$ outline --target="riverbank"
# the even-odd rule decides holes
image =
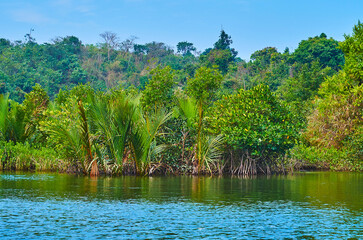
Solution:
[[[269,172],[261,168],[257,168],[256,174],[243,174],[237,171],[231,171],[231,165],[230,160],[222,161],[224,166],[213,166],[209,169],[204,169],[197,173],[193,172],[193,162],[176,164],[169,164],[162,161],[149,163],[148,170],[145,174],[137,174],[134,164],[130,161],[123,162],[122,166],[112,165],[104,159],[98,161],[99,174],[104,176],[139,175],[151,176],[162,175],[227,175],[259,175],[282,174],[303,171],[351,171],[362,172],[362,162],[358,162],[354,165],[349,161],[343,158],[339,161],[339,155],[334,152],[324,155],[318,153],[302,156],[302,151],[295,153],[294,157],[280,159],[273,165],[269,166]],[[74,174],[88,175],[87,170],[83,169],[81,163],[77,162],[72,162],[59,156],[54,149],[46,148],[35,149],[26,144],[3,143],[0,147],[0,171],[18,171],[41,172],[56,172]],[[296,158],[296,156],[300,156],[303,160]],[[238,165],[239,163],[234,162],[233,164]]]

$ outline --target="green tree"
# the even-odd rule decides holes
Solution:
[[[343,50],[346,58],[346,64],[343,70],[337,74],[328,78],[321,85],[319,92],[319,97],[315,101],[315,109],[309,117],[306,131],[303,134],[304,145],[297,149],[298,157],[303,158],[306,162],[313,163],[319,166],[325,166],[333,169],[360,170],[363,168],[362,160],[363,152],[363,138],[362,109],[363,95],[362,78],[363,67],[359,62],[362,54],[363,30],[363,25],[360,22],[354,27],[352,36],[345,35],[346,40],[340,44],[341,49]],[[316,161],[316,155],[320,157]]]
[[[30,143],[35,144],[44,143],[46,136],[39,128],[40,126],[40,121],[44,121],[46,117],[45,113],[48,107],[49,103],[49,97],[45,90],[38,84],[36,84],[31,92],[25,95],[25,99],[22,104],[24,108],[26,120],[26,130],[27,134],[30,138]]]
[[[229,65],[231,62],[233,58],[231,52],[228,50],[213,49],[209,51],[207,55],[202,55],[201,54],[200,59],[204,64],[204,65],[210,68],[214,66],[218,66],[218,69],[225,75],[228,71]]]
[[[230,46],[233,42],[230,36],[223,30],[221,30],[220,35],[218,40],[214,45],[214,49],[223,50],[230,50],[233,60],[237,56],[238,52],[233,48],[230,47]]]
[[[357,25],[354,26],[352,36],[348,35],[345,35],[345,41],[339,43],[339,47],[344,53],[345,59],[345,63],[344,70],[355,83],[362,84],[363,80],[363,48],[362,44],[363,40],[363,24],[359,21]]]
[[[194,53],[196,50],[196,49],[193,44],[193,43],[188,42],[186,41],[182,41],[184,42],[179,42],[177,45],[177,52],[182,54],[183,56],[190,55],[191,55],[193,51]]]
[[[213,69],[205,67],[202,67],[197,70],[193,79],[188,79],[187,89],[188,95],[196,99],[198,112],[197,135],[197,146],[196,159],[198,164],[195,172],[200,172],[203,162],[202,161],[202,131],[204,115],[204,111],[214,97],[215,92],[220,86],[223,77],[217,69]]]
[[[283,99],[289,102],[293,102],[301,104],[306,101],[310,100],[317,95],[320,85],[324,82],[325,78],[332,75],[335,71],[328,67],[324,68],[321,66],[319,62],[312,62],[311,64],[307,64],[299,65],[297,64],[293,66],[299,69],[296,74],[292,77],[286,79],[282,84],[278,90],[278,92],[282,95]]]
[[[255,62],[261,68],[265,68],[269,66],[275,59],[276,62],[276,58],[280,55],[275,47],[266,47],[266,48],[254,52],[250,57],[251,61]]]
[[[230,63],[235,61],[238,53],[235,49],[230,47],[230,46],[233,42],[231,38],[228,34],[226,34],[224,30],[221,30],[220,36],[218,40],[214,45],[213,49],[209,48],[204,51],[200,56],[200,60],[203,66],[211,67],[217,65],[220,71],[224,74],[226,74]]]
[[[338,71],[344,63],[344,57],[343,52],[338,48],[338,41],[331,38],[329,40],[323,33],[321,36],[311,37],[307,40],[302,40],[299,44],[298,48],[294,52],[291,57],[292,62],[296,62],[304,64],[313,62],[314,61],[319,61],[321,65],[325,68],[325,67],[329,67],[336,71]]]
[[[147,112],[151,110],[155,111],[159,108],[170,107],[173,95],[174,77],[174,71],[168,66],[162,69],[159,65],[158,67],[150,72],[152,76],[151,80],[146,86],[144,91],[142,92],[141,103],[143,107]]]
[[[257,167],[267,173],[270,171],[270,166],[276,163],[276,158],[284,154],[290,148],[294,145],[299,135],[299,123],[288,107],[278,101],[266,85],[259,85],[249,90],[245,90],[241,89],[237,94],[226,96],[215,102],[208,116],[208,130],[215,134],[219,133],[223,134],[227,144],[234,153],[233,156],[239,161],[234,169],[234,160],[231,156],[231,173],[236,173],[239,175],[251,175],[257,173]]]

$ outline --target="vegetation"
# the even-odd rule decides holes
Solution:
[[[237,52],[232,46],[232,38],[223,30],[212,48],[207,49],[200,55],[192,43],[184,41],[178,43],[176,52],[164,43],[153,42],[142,45],[136,43],[136,38],[132,37],[121,42],[115,33],[105,32],[100,35],[105,42],[95,45],[84,45],[78,38],[71,36],[56,39],[51,43],[39,44],[29,36],[23,41],[12,42],[0,38],[0,169],[10,169],[66,171],[93,175],[104,174],[131,174],[144,175],[174,173],[251,175],[261,173],[268,174],[307,167],[337,170],[362,170],[363,147],[362,108],[362,85],[363,67],[362,62],[363,24],[358,22],[351,35],[345,35],[346,40],[340,43],[324,34],[301,41],[298,48],[291,54],[288,48],[281,54],[275,47],[267,47],[252,54],[248,62],[237,57]]]

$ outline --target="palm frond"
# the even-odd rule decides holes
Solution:
[[[161,127],[165,122],[169,120],[172,115],[172,112],[167,112],[163,110],[158,110],[160,111],[150,113],[144,117],[139,111],[138,119],[134,118],[133,127],[131,133],[130,143],[132,144],[132,147],[134,159],[140,173],[145,172],[150,163],[153,152],[151,150],[153,145],[157,151],[161,151],[164,148],[160,147],[156,147],[154,142],[155,138],[160,132]]]
[[[189,127],[193,127],[194,125],[197,121],[197,114],[198,112],[197,103],[195,99],[191,97],[179,97],[178,100],[178,110],[181,114],[181,115],[185,117],[187,121],[187,123]]]
[[[0,94],[0,139],[3,139],[3,141],[6,137],[7,126],[8,122],[9,104],[9,94],[4,95]]]
[[[130,133],[131,126],[135,111],[135,105],[132,98],[130,98],[124,94],[120,93],[111,98],[101,99],[100,97],[91,99],[92,102],[91,107],[91,118],[93,125],[95,125],[97,129],[97,134],[99,138],[102,138],[104,143],[110,154],[110,156],[119,167],[122,167],[123,157],[127,139]]]
[[[220,159],[223,153],[223,149],[224,139],[223,135],[219,135],[217,136],[207,136],[203,137],[202,142],[202,164],[205,163],[210,172],[211,171],[210,164],[213,164]]]

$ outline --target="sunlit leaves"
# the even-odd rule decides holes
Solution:
[[[235,149],[248,150],[254,155],[261,156],[271,153],[282,153],[294,145],[298,135],[298,123],[294,117],[289,111],[287,107],[280,103],[277,99],[270,91],[268,87],[264,85],[259,85],[249,90],[240,90],[237,94],[226,96],[219,101],[215,102],[214,107],[210,110],[208,120],[209,126],[209,130],[214,133],[220,133],[224,135],[227,143]]]

